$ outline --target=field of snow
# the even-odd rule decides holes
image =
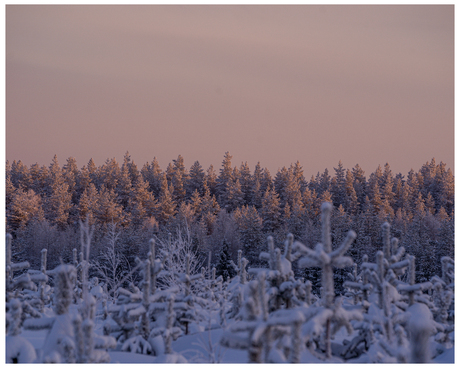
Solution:
[[[267,262],[267,268],[250,268],[240,250],[235,268],[237,276],[225,282],[211,270],[191,274],[191,253],[184,254],[182,268],[173,268],[173,256],[164,253],[166,261],[153,258],[155,247],[153,240],[147,260],[137,262],[142,281],[118,288],[112,296],[100,286],[97,279],[88,280],[88,262],[83,259],[77,266],[64,264],[46,272],[46,252],[43,252],[42,269],[13,276],[12,272],[27,269],[28,263],[13,264],[7,249],[6,362],[26,363],[319,363],[454,363],[454,261],[448,257],[442,257],[442,275],[420,283],[415,282],[415,257],[406,254],[395,238],[390,240],[389,224],[383,224],[383,250],[377,252],[374,264],[366,256],[359,268],[345,253],[357,235],[351,230],[342,244],[332,247],[329,218],[331,206],[327,204],[323,206],[323,241],[312,250],[288,235],[283,250],[275,246],[272,238],[268,238],[268,252],[260,252],[260,259]],[[292,270],[293,261],[303,268],[316,267],[321,269],[321,295],[312,293],[312,281],[294,277]],[[345,293],[337,295],[334,287],[333,269],[354,268],[344,283]],[[82,249],[88,250],[90,236],[86,236]],[[53,287],[47,286],[48,277],[53,278]],[[7,248],[11,246],[11,238],[7,238]],[[158,287],[157,278],[164,281]]]

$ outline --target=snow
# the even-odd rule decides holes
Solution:
[[[394,363],[409,362],[454,363],[453,279],[452,260],[445,261],[444,281],[438,277],[435,282],[414,283],[414,257],[399,261],[403,253],[400,248],[389,248],[389,237],[385,241],[384,252],[378,250],[376,263],[362,262],[358,276],[357,265],[345,286],[355,289],[350,299],[335,293],[332,268],[354,265],[351,258],[344,255],[356,235],[352,231],[338,248],[332,247],[329,226],[330,205],[323,205],[323,243],[318,243],[313,251],[288,235],[284,253],[271,241],[268,252],[262,252],[260,259],[267,263],[266,268],[250,268],[246,274],[247,261],[239,251],[238,276],[226,282],[204,273],[191,274],[188,265],[185,273],[177,273],[176,283],[163,291],[159,285],[151,292],[149,272],[138,273],[142,280],[116,290],[113,299],[109,299],[96,278],[92,280],[92,286],[85,298],[72,295],[77,275],[75,267],[61,264],[54,271],[54,295],[36,316],[27,312],[28,300],[23,297],[36,287],[27,275],[40,275],[32,270],[22,278],[28,282],[12,283],[26,289],[7,294],[7,314],[6,361],[24,363],[69,362],[154,363],[224,363],[228,364],[253,362],[272,363]],[[292,269],[295,258],[298,267],[322,267],[321,298],[311,294],[311,280],[295,279]],[[103,313],[102,304],[107,302],[107,313]],[[35,282],[45,282],[44,278],[38,277]],[[148,271],[150,264],[148,260],[145,264]],[[389,231],[387,223],[383,230]]]
[[[33,345],[26,338],[19,336],[6,336],[6,345],[8,348],[6,351],[6,363],[30,363],[34,362],[37,356]]]
[[[455,352],[453,347],[446,350],[441,354],[436,357],[432,360],[432,363],[436,364],[445,363],[450,363],[450,364],[454,362],[454,354]]]

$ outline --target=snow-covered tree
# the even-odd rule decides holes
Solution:
[[[326,357],[331,358],[331,339],[338,326],[345,325],[350,334],[352,329],[348,319],[353,318],[357,319],[362,317],[359,311],[347,313],[341,307],[339,302],[335,300],[335,294],[333,278],[333,267],[340,268],[348,267],[353,265],[352,259],[344,255],[356,237],[356,233],[350,230],[342,244],[334,250],[332,249],[330,219],[332,208],[331,203],[326,202],[321,206],[322,214],[322,234],[321,243],[318,243],[314,251],[297,241],[292,248],[303,257],[298,260],[299,267],[316,267],[320,266],[322,271],[322,296],[321,301],[325,311],[320,314],[328,317],[322,317],[325,327],[325,351]],[[333,322],[337,326],[331,326]]]

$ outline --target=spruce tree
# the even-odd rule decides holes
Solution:
[[[195,191],[197,191],[199,195],[203,195],[204,191],[203,184],[205,177],[205,173],[199,161],[195,161],[191,167],[189,171],[189,175],[185,186],[187,195],[186,197],[190,199]]]
[[[216,276],[222,276],[224,281],[232,279],[232,278],[237,275],[231,262],[231,258],[229,254],[229,245],[226,239],[224,237],[219,257],[218,262],[216,266]]]
[[[240,175],[239,180],[241,186],[241,190],[243,194],[243,204],[251,205],[252,195],[252,177],[249,166],[247,162],[245,162],[241,164],[239,171]]]
[[[130,198],[133,187],[129,170],[129,166],[130,158],[126,152],[124,159],[120,172],[115,190],[116,195],[117,193],[118,200],[121,205],[125,211],[127,211]]]
[[[40,196],[36,195],[32,189],[25,192],[17,190],[11,202],[10,209],[7,220],[8,226],[14,231],[21,228],[25,228],[31,220],[35,219],[40,221],[44,219],[44,213]]]
[[[243,252],[248,260],[252,264],[259,264],[258,257],[261,250],[261,247],[264,242],[264,238],[262,230],[262,220],[254,206],[244,206],[236,209],[233,213],[235,219],[238,226],[238,231]]]
[[[91,180],[95,183],[99,182],[97,186],[99,190],[104,186],[109,190],[114,190],[117,188],[119,179],[120,178],[121,170],[118,163],[115,158],[107,159],[105,163],[98,171],[100,171],[100,181]],[[88,168],[90,172],[90,176],[94,176],[92,173],[93,169]],[[93,162],[91,158],[90,163]]]
[[[227,150],[224,156],[224,160],[222,162],[222,168],[220,169],[220,173],[217,179],[216,184],[216,196],[220,206],[225,209],[228,205],[228,191],[231,186],[233,182],[233,170],[231,164],[232,157]]]
[[[280,227],[281,223],[281,217],[279,196],[273,188],[267,188],[264,194],[262,201],[262,205],[260,211],[260,215],[262,219],[264,233],[269,234],[273,233]]]
[[[162,172],[156,157],[154,157],[151,164],[145,163],[141,170],[141,174],[144,180],[148,182],[150,191],[152,192],[155,197],[159,196],[161,188]]]
[[[360,164],[356,164],[352,169],[353,180],[353,184],[356,194],[358,198],[358,202],[361,204],[361,208],[364,204],[366,195],[367,181],[366,179],[364,170],[358,165]]]
[[[96,217],[99,222],[103,224],[108,224],[113,222],[120,223],[124,220],[123,215],[123,209],[121,205],[117,202],[117,197],[114,190],[108,188],[104,185],[99,192],[99,195],[97,203]]]
[[[341,161],[339,161],[337,168],[334,168],[335,174],[332,184],[331,190],[333,202],[334,206],[337,207],[341,205],[344,206],[346,205],[346,183],[345,170]]]
[[[75,157],[69,157],[66,162],[62,170],[65,183],[68,185],[68,190],[71,195],[72,206],[69,213],[69,218],[70,216],[69,223],[74,221],[78,218],[77,210],[79,195],[76,189],[77,179],[79,172]]]
[[[162,185],[160,195],[158,201],[158,208],[156,217],[160,223],[160,224],[165,225],[175,214],[177,205],[172,196],[173,189],[172,185],[168,185],[168,182],[166,177],[166,173],[163,173]]]
[[[103,175],[102,168],[97,168],[93,159],[91,157],[90,159],[86,166],[88,171],[91,182],[93,182],[98,189],[99,189],[102,183]]]
[[[89,188],[85,188],[80,198],[78,206],[79,219],[84,222],[88,217],[89,224],[92,225],[94,224],[98,209],[98,202],[99,198],[98,191],[93,183],[90,183],[88,187]]]
[[[175,201],[178,203],[182,202],[186,196],[186,191],[185,186],[188,178],[188,174],[185,168],[183,156],[179,155],[177,159],[173,160],[173,172],[171,180],[174,190],[172,194]]]
[[[29,169],[26,165],[25,166],[20,159],[17,163],[15,159],[11,165],[11,169],[9,174],[11,178],[13,185],[17,188],[21,187],[25,190],[30,189],[31,183]]]

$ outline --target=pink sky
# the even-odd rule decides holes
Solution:
[[[225,151],[232,153],[234,166],[247,160],[252,171],[258,160],[274,174],[278,169],[299,160],[307,177],[337,166],[339,160],[350,169],[358,162],[367,174],[388,162],[395,173],[417,169],[433,157],[454,170],[454,9],[452,5],[428,6],[140,6],[42,6],[6,5],[6,159],[48,165],[56,153],[62,166],[70,155],[75,157],[80,168],[92,157],[98,166],[114,156],[121,163],[127,150],[139,168],[156,155],[163,169],[181,153],[188,169],[197,159],[205,169],[211,164],[219,170]]]

